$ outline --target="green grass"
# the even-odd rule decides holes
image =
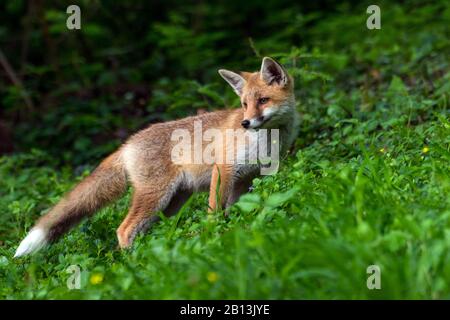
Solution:
[[[179,299],[379,299],[450,299],[450,121],[448,104],[450,88],[448,28],[437,17],[436,12],[444,12],[442,17],[449,17],[449,7],[441,4],[410,11],[395,6],[393,10],[386,10],[383,25],[385,32],[352,34],[344,30],[360,30],[360,14],[337,15],[305,31],[305,38],[311,45],[310,49],[296,47],[272,55],[281,60],[296,78],[299,109],[302,115],[301,132],[294,151],[285,158],[277,175],[254,179],[254,191],[241,198],[226,218],[220,214],[208,215],[206,194],[195,195],[176,217],[163,219],[146,234],[138,237],[132,250],[118,251],[115,231],[126,213],[130,194],[73,230],[47,250],[23,259],[12,259],[16,247],[38,216],[42,214],[87,173],[68,167],[54,169],[53,160],[46,152],[36,150],[0,158],[0,299],[98,299],[102,298]],[[376,264],[381,268],[381,290],[369,290],[366,285],[368,266]],[[81,290],[68,290],[66,282],[70,275],[66,271],[70,265],[79,265],[82,270]],[[268,40],[253,44],[265,53],[272,47]],[[340,26],[340,36],[325,37],[335,27]],[[326,39],[323,43],[315,45],[318,39]],[[408,15],[416,14],[413,22]]]
[[[443,116],[413,127],[399,126],[366,135],[360,145],[351,147],[340,141],[341,148],[332,147],[327,139],[319,139],[286,159],[278,175],[255,180],[255,191],[242,198],[227,217],[206,214],[206,196],[198,195],[174,218],[166,219],[154,226],[149,234],[139,237],[133,250],[122,252],[116,249],[115,229],[126,212],[128,196],[67,235],[55,245],[31,258],[12,260],[12,256],[19,239],[32,224],[36,213],[58,199],[60,194],[73,184],[69,176],[29,165],[41,156],[18,156],[2,159],[2,190],[8,194],[2,198],[2,238],[7,237],[0,250],[1,296],[5,298],[215,298],[259,299],[266,298],[450,298],[450,268],[450,188],[449,151],[450,123]],[[82,290],[68,290],[65,285],[69,275],[64,271],[72,264],[82,266]],[[381,267],[382,290],[367,290],[367,267],[373,263]],[[91,284],[91,276],[99,274],[104,278],[100,284]],[[354,123],[351,131],[358,130],[365,123]],[[346,127],[338,126],[341,135]]]

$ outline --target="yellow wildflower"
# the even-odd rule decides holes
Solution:
[[[218,274],[215,272],[208,272],[207,275],[207,280],[212,283],[216,282],[218,279]]]
[[[94,285],[100,284],[103,280],[103,274],[97,273],[93,274],[90,278],[90,283]]]

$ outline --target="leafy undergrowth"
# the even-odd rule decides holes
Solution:
[[[3,158],[0,169],[6,178],[1,189],[9,193],[2,198],[2,238],[7,237],[0,250],[1,295],[5,298],[221,298],[288,298],[450,298],[450,254],[450,177],[449,162],[450,124],[444,117],[438,117],[423,124],[412,127],[401,125],[366,135],[360,145],[348,147],[343,138],[338,148],[325,139],[320,139],[288,158],[277,175],[255,180],[255,190],[242,197],[227,218],[205,214],[206,196],[197,194],[174,218],[164,219],[153,227],[150,233],[137,239],[133,250],[122,252],[116,249],[115,229],[126,212],[128,197],[111,206],[67,235],[54,246],[30,258],[13,260],[12,256],[19,239],[32,224],[34,212],[56,201],[62,192],[70,187],[69,176],[30,166],[29,162],[39,159],[38,155]],[[381,290],[367,290],[367,266],[374,264],[381,268]],[[66,269],[71,265],[79,265],[82,271],[81,290],[68,290],[66,283],[70,275]],[[367,130],[364,123],[357,122],[338,126],[334,134],[340,135],[347,131]]]
[[[163,218],[146,234],[138,237],[132,250],[118,251],[115,231],[126,213],[130,194],[80,225],[51,247],[31,257],[12,259],[16,247],[38,216],[42,214],[93,167],[76,168],[68,166],[56,170],[52,165],[52,156],[38,150],[0,158],[0,297],[8,299],[116,299],[129,298],[152,299],[361,299],[450,298],[450,126],[448,105],[450,76],[448,61],[449,46],[446,25],[437,17],[449,17],[448,7],[429,5],[411,12],[397,6],[387,12],[382,26],[387,32],[355,34],[365,18],[358,15],[338,15],[305,31],[305,40],[312,45],[308,48],[294,48],[272,55],[284,63],[296,79],[302,123],[295,149],[284,160],[277,175],[254,179],[254,190],[241,198],[227,216],[206,214],[206,194],[196,194],[175,217]],[[381,290],[369,290],[367,267],[378,265],[381,272]],[[81,268],[81,290],[68,290],[67,283],[72,274],[67,270],[72,264]],[[278,43],[276,37],[253,44],[266,53]],[[341,36],[326,37],[337,25]],[[329,39],[316,45],[314,39]],[[179,99],[183,98],[183,89],[179,89]]]

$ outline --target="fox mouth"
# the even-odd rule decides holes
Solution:
[[[289,105],[280,105],[278,109],[274,110],[270,110],[270,109],[263,113],[263,115],[255,119],[251,119],[249,128],[257,129],[266,128],[275,128],[283,125],[287,121],[289,122],[289,116],[291,108]]]
[[[263,118],[259,124],[254,127],[256,129],[258,129],[262,127],[271,120],[272,117],[263,117]]]
[[[254,129],[261,128],[269,119],[270,121],[270,117],[268,117],[260,116],[260,117],[247,120],[246,119],[241,122],[241,124],[244,128],[245,129]]]
[[[264,125],[265,125],[271,121],[273,117],[271,116],[263,116],[252,120],[248,129],[260,129],[264,127]]]

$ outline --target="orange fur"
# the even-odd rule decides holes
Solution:
[[[102,207],[124,193],[129,182],[133,188],[132,201],[127,215],[117,230],[118,241],[121,248],[129,247],[137,233],[145,230],[156,217],[155,212],[162,211],[168,215],[175,214],[193,192],[209,190],[209,212],[228,206],[236,202],[241,194],[247,191],[252,179],[259,173],[254,170],[248,170],[243,173],[237,169],[236,165],[216,163],[212,164],[176,164],[171,161],[171,152],[176,142],[171,140],[171,135],[175,129],[185,129],[193,135],[194,129],[194,121],[202,121],[203,131],[214,128],[224,132],[228,129],[241,129],[241,122],[245,119],[259,117],[270,107],[276,121],[264,123],[264,128],[280,128],[284,149],[290,146],[295,137],[296,117],[292,79],[285,74],[283,69],[278,69],[271,59],[264,61],[262,71],[253,73],[242,73],[241,76],[227,71],[225,78],[240,95],[241,101],[248,106],[243,108],[204,113],[176,121],[154,124],[134,135],[114,153],[105,159],[94,172],[80,183],[69,193],[46,215],[39,220],[35,227],[45,231],[48,241],[53,241],[83,218],[91,215]],[[261,77],[265,64],[268,73],[267,77],[272,77],[281,84],[274,85]],[[258,105],[258,98],[263,96],[271,98],[265,106]],[[286,108],[277,116],[277,108]],[[285,75],[288,82],[278,81]],[[202,142],[202,150],[207,143]],[[225,145],[225,150],[231,146]]]

